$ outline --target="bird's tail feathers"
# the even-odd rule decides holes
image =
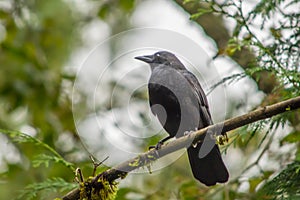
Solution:
[[[203,152],[203,150],[201,150],[202,145],[199,144],[195,147],[192,146],[187,149],[188,153],[189,160],[192,171],[195,178],[206,185],[209,186],[215,185],[217,183],[226,183],[229,177],[229,174],[225,165],[222,159],[220,151],[218,146],[215,144],[211,150],[207,155],[203,156],[203,154],[201,157],[201,152]]]

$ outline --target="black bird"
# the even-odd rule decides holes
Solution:
[[[163,142],[173,137],[181,137],[188,131],[199,129],[210,125],[213,123],[211,117],[206,96],[197,79],[192,73],[188,71],[185,67],[175,55],[166,51],[161,51],[152,55],[140,56],[134,58],[145,62],[149,64],[151,68],[151,76],[148,85],[149,99],[151,110],[158,118],[164,129],[168,132],[169,136],[160,141],[156,147],[159,148]],[[194,176],[196,179],[208,186],[214,185],[218,182],[223,183],[228,180],[229,174],[223,162],[218,146],[210,136],[207,137],[203,136],[203,141],[196,145],[198,146],[192,145],[187,149],[191,168]]]

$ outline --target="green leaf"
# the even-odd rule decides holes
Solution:
[[[268,197],[268,199],[299,199],[300,195],[300,161],[296,161],[291,164],[288,165],[281,173],[271,180],[266,183],[257,193],[258,200],[263,198]]]
[[[117,192],[116,199],[114,200],[121,200],[128,199],[128,194],[133,194],[137,196],[138,197],[143,197],[146,195],[144,194],[142,194],[141,191],[140,191],[135,188],[124,187],[120,188]],[[146,191],[142,191],[144,192],[146,193]]]
[[[38,196],[38,192],[44,191],[55,192],[59,191],[60,192],[71,190],[79,186],[78,185],[77,183],[71,183],[67,182],[63,179],[58,177],[59,178],[52,178],[48,179],[43,182],[36,183],[28,185],[25,189],[21,190],[19,196],[15,199],[20,200],[30,200]]]
[[[135,0],[119,0],[120,7],[125,11],[127,12],[131,11],[134,7],[135,4]]]
[[[66,161],[60,157],[43,154],[39,154],[41,155],[37,155],[33,161],[33,167],[38,167],[43,164],[46,166],[44,167],[49,167],[49,163],[52,162],[60,164],[62,164],[68,168],[72,169],[74,169],[74,164]],[[71,170],[73,171],[75,170]]]
[[[190,19],[195,20],[204,14],[208,13],[212,13],[214,11],[211,9],[204,8],[200,8],[196,11],[198,12],[193,14],[190,16]]]
[[[300,148],[298,144],[298,150],[297,148],[296,156],[295,160],[300,161]]]
[[[98,12],[98,17],[102,19],[105,19],[109,13],[110,9],[111,9],[109,4],[106,4],[102,5]]]
[[[294,131],[292,132],[283,138],[280,142],[281,145],[285,143],[292,143],[299,142],[300,140],[300,132],[298,131]]]
[[[262,177],[254,177],[256,178],[251,178],[249,181],[250,187],[249,191],[252,193],[253,192],[255,192],[255,190],[258,184],[260,184],[262,181]]]
[[[195,0],[184,0],[183,3],[184,5],[189,3],[196,2]]]
[[[179,189],[180,191],[181,199],[188,200],[190,200],[197,199],[205,194],[205,192],[200,190],[196,182],[194,181],[188,181],[190,182],[183,183]]]
[[[37,167],[41,165],[41,164],[45,164],[46,167],[49,166],[49,162],[52,161],[63,164],[71,170],[74,171],[75,169],[74,165],[71,163],[65,160],[64,159],[58,152],[51,147],[45,143],[39,140],[38,139],[24,133],[17,131],[13,131],[0,129],[0,132],[5,134],[11,138],[13,142],[18,143],[29,143],[39,147],[41,147],[47,150],[53,154],[52,156],[44,154],[38,155],[36,158],[33,162],[34,167]]]

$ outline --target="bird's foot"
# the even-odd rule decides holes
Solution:
[[[195,129],[195,131],[191,130],[192,131],[185,131],[183,135],[185,136],[190,134],[196,131]]]
[[[227,133],[224,133],[224,135],[220,135],[216,136],[216,143],[220,145],[225,145],[225,143],[228,143],[229,139]]]
[[[160,141],[155,145],[149,146],[149,150],[154,149],[158,150],[162,148],[161,147],[163,144],[164,143]]]

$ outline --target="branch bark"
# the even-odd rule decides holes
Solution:
[[[201,135],[206,133],[210,130],[220,130],[219,134],[224,135],[226,132],[243,126],[263,119],[269,118],[275,115],[286,112],[298,109],[300,108],[300,96],[294,98],[268,106],[263,107],[246,114],[215,124],[191,133],[185,136],[179,138],[164,145],[158,150],[153,149],[127,161],[116,166],[94,177],[93,181],[96,182],[99,178],[103,178],[111,182],[115,180],[120,178],[124,178],[126,174],[138,168],[149,165],[152,162],[166,155],[176,151],[183,148],[188,147],[192,142],[195,143],[201,140]],[[75,200],[80,199],[80,189],[74,189],[62,198],[64,200]]]

